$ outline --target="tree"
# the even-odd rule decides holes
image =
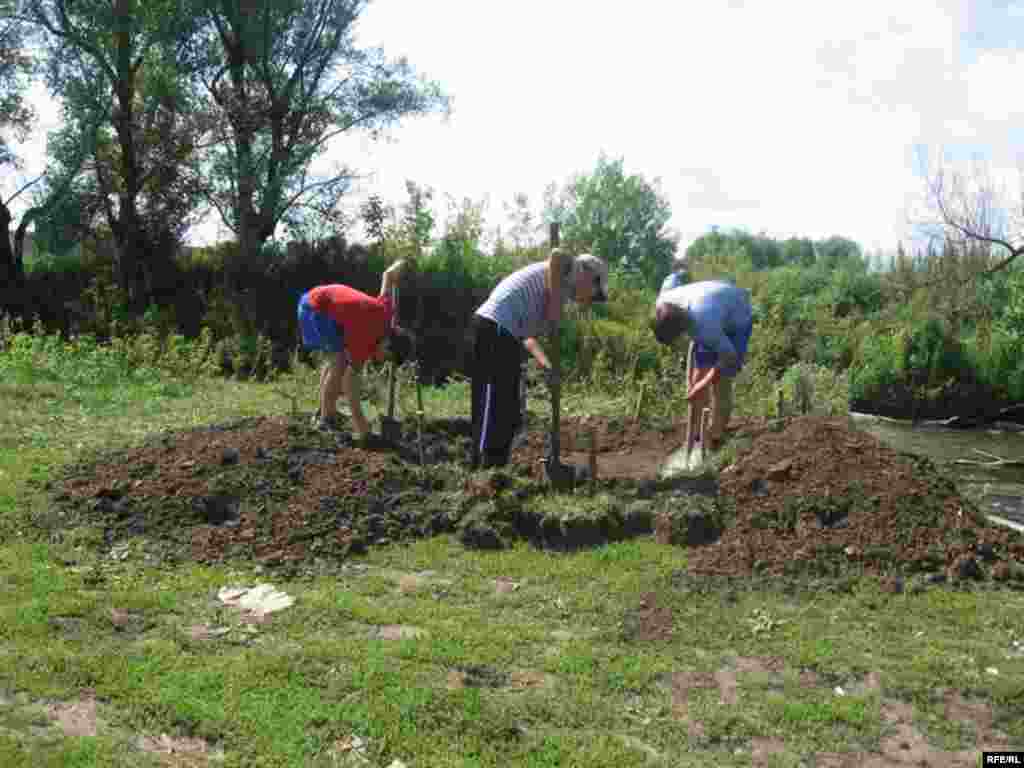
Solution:
[[[189,90],[190,50],[198,21],[185,0],[26,0],[26,14],[47,36],[48,88],[64,98],[65,129],[56,139],[56,147],[90,145],[90,180],[74,188],[81,201],[104,218],[116,245],[118,282],[130,303],[138,309],[148,303],[156,287],[159,262],[170,257],[194,210],[196,177],[188,177],[186,162],[206,128]],[[95,141],[82,140],[93,130]]]
[[[742,232],[723,233],[716,227],[710,233],[706,233],[693,241],[687,249],[686,254],[693,278],[710,279],[732,279],[737,273],[752,271],[754,267],[751,253],[749,236]]]
[[[562,242],[570,246],[589,248],[592,253],[606,260],[610,266],[638,269],[651,286],[668,273],[678,239],[665,229],[671,216],[670,204],[660,190],[658,178],[649,183],[640,174],[626,175],[623,169],[623,159],[610,160],[602,153],[592,174],[576,174],[561,191],[556,185],[549,185],[545,192],[544,223],[560,222]]]
[[[367,235],[379,249],[383,246],[386,233],[387,209],[381,197],[374,193],[364,202],[360,209],[360,217],[363,221],[365,230]]]
[[[815,263],[827,269],[846,269],[858,272],[867,272],[867,266],[861,247],[854,241],[844,237],[835,235],[826,239],[814,243]]]
[[[12,132],[20,141],[26,137],[34,116],[33,112],[25,100],[25,91],[27,80],[33,69],[33,62],[26,52],[27,26],[18,18],[14,0],[0,0],[0,168],[7,166],[18,168],[18,162],[8,142],[8,132]],[[0,240],[0,281],[5,286],[12,286],[21,278],[21,270],[12,250],[9,229],[13,218],[8,205],[23,191],[24,187],[6,200],[0,200],[0,228],[4,236]]]
[[[514,195],[512,204],[503,203],[503,208],[510,225],[508,233],[516,249],[528,248],[534,246],[538,226],[529,202],[528,194],[518,193]]]
[[[358,49],[351,38],[354,26],[368,0],[201,0],[204,29],[196,47],[203,59],[201,80],[220,118],[222,143],[207,168],[211,181],[206,194],[239,241],[240,259],[250,259],[272,235],[281,222],[292,229],[309,216],[335,221],[337,200],[347,191],[354,174],[349,168],[335,168],[329,173],[314,173],[313,165],[335,136],[353,130],[366,130],[375,138],[404,117],[449,109],[449,101],[437,84],[418,77],[405,59],[387,60],[379,49]]]
[[[954,247],[981,246],[988,252],[1000,256],[970,276],[968,280],[1005,269],[1024,252],[1024,167],[1018,168],[1019,193],[1017,201],[1012,201],[1001,184],[996,181],[988,164],[977,158],[969,170],[953,167],[945,162],[931,163],[923,152],[918,156],[925,187],[926,220],[921,223],[921,229],[933,240],[952,243]]]
[[[14,255],[16,267],[20,273],[23,269],[24,242],[28,226],[36,222],[36,243],[46,251],[58,255],[65,253],[89,231],[89,226],[98,213],[96,193],[91,196],[84,191],[80,176],[95,148],[97,125],[80,132],[78,146],[50,142],[49,152],[50,162],[45,173],[23,187],[21,192],[40,182],[44,183],[35,193],[33,203],[23,214],[14,235]],[[68,139],[68,131],[56,133],[57,138]],[[90,196],[93,204],[90,208]]]
[[[814,246],[810,239],[804,238],[791,237],[782,243],[782,259],[784,263],[797,266],[808,267],[813,265],[815,260]]]
[[[486,198],[477,202],[466,196],[459,202],[454,196],[447,194],[447,213],[444,238],[460,242],[467,243],[474,252],[478,252],[485,232],[486,211],[490,203]]]

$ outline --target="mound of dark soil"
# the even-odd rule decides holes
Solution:
[[[680,441],[674,429],[653,430],[621,420],[605,419],[563,423],[563,460],[585,464],[591,431],[596,436],[598,473],[592,510],[580,495],[564,510],[530,500],[547,491],[542,460],[547,450],[544,424],[533,424],[513,451],[513,463],[503,471],[466,473],[471,427],[466,420],[434,420],[424,423],[422,468],[413,422],[397,444],[356,445],[346,432],[319,432],[309,428],[307,415],[256,418],[154,437],[140,447],[109,452],[68,468],[53,489],[53,506],[46,522],[55,529],[83,524],[102,528],[107,545],[141,536],[160,561],[248,559],[274,564],[318,558],[337,559],[372,545],[456,531],[467,546],[496,549],[519,537],[552,549],[571,549],[649,532],[666,515],[693,520],[693,493],[713,494],[713,536],[668,536],[666,540],[691,545],[719,537],[690,551],[691,570],[696,574],[734,576],[809,572],[825,576],[841,573],[947,572],[956,578],[1014,577],[1006,563],[1024,559],[1022,536],[990,525],[927,460],[895,452],[843,421],[810,416],[774,423],[741,421],[731,439],[749,443],[718,483],[689,480],[655,481],[659,466]]]
[[[624,503],[607,512],[613,522],[548,520],[523,509],[530,496],[547,491],[542,462],[547,446],[543,428],[536,425],[518,442],[511,465],[503,472],[466,475],[471,428],[466,419],[425,421],[421,468],[415,424],[407,420],[400,442],[357,445],[347,432],[319,432],[308,427],[309,414],[251,419],[154,437],[139,447],[108,452],[67,468],[55,487],[50,526],[63,527],[84,524],[102,527],[107,545],[135,536],[143,536],[162,561],[252,559],[273,564],[317,558],[338,558],[372,545],[457,530],[469,547],[501,548],[509,536],[528,538],[543,546],[570,548],[650,531],[650,514],[630,514]],[[594,431],[606,473],[602,488],[626,480],[618,489],[628,498],[632,480],[647,477],[647,483],[633,482],[633,492],[649,496],[659,491],[653,479],[665,451],[665,435],[596,419],[583,430],[568,422],[564,425],[563,444],[572,450],[576,433]],[[585,454],[565,451],[562,460],[586,461]]]
[[[845,420],[804,415],[784,423],[749,425],[738,432],[752,440],[720,478],[721,492],[735,503],[735,519],[716,543],[692,551],[690,567],[693,572],[713,575],[774,574],[801,572],[831,575],[850,570],[877,573],[945,571],[953,578],[979,578],[991,562],[1024,558],[1024,539],[1019,534],[988,524],[976,507],[960,496],[955,485],[927,459],[894,451],[869,434],[850,427]]]
[[[294,417],[257,418],[173,434],[157,435],[139,448],[111,452],[69,468],[55,489],[55,502],[64,520],[103,525],[108,541],[141,534],[160,545],[166,556],[211,560],[239,556],[271,561],[304,559],[307,555],[341,554],[362,549],[369,543],[448,530],[454,526],[440,492],[454,483],[448,462],[464,457],[469,439],[469,424],[457,420],[431,422],[423,437],[424,469],[420,469],[416,433],[407,431],[400,443],[357,445],[345,432],[318,432],[308,427],[308,415]]]

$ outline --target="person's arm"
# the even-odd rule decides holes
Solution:
[[[713,384],[720,376],[720,371],[717,365],[707,370],[705,374],[690,387],[687,396],[687,400],[692,400],[697,398],[705,389]]]
[[[346,368],[344,376],[343,387],[348,397],[352,421],[357,437],[364,440],[370,432],[370,425],[362,410],[361,399],[361,366],[353,363]]]
[[[705,326],[695,329],[694,338],[705,345],[714,349],[717,354],[717,363],[694,384],[688,392],[687,399],[692,399],[697,397],[708,387],[715,383],[721,376],[722,367],[728,368],[735,364],[738,355],[732,343],[720,327],[709,327]]]
[[[526,349],[542,368],[547,369],[551,367],[542,347],[536,338],[531,337],[524,340],[523,344]]]
[[[548,260],[548,284],[549,288],[548,295],[547,320],[552,324],[558,323],[561,316],[561,293],[564,289],[563,282],[563,274],[573,257],[568,253],[560,248],[555,248]]]
[[[396,261],[383,272],[379,297],[384,297],[389,295],[391,290],[396,287],[405,268],[405,261],[400,259]]]

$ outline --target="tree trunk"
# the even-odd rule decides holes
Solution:
[[[0,200],[0,230],[4,234],[0,243],[0,278],[5,286],[9,285],[14,279],[16,274],[16,267],[15,256],[12,250],[9,229],[12,218],[10,211],[4,202]]]
[[[12,251],[9,227],[12,217],[5,203],[0,200],[0,230],[4,236],[0,240],[0,280],[2,284],[0,291],[0,312],[19,315],[23,304],[21,287],[23,274],[19,268],[20,262]]]
[[[13,246],[14,279],[19,282],[24,279],[24,243],[28,225],[35,219],[35,209],[29,209],[22,217],[16,230],[14,235]]]

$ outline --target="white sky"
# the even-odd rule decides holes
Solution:
[[[406,178],[434,188],[442,218],[445,195],[490,200],[488,224],[504,223],[502,204],[523,191],[539,213],[544,186],[593,169],[600,151],[625,160],[626,171],[660,179],[685,243],[715,225],[761,231],[777,237],[844,235],[871,249],[891,249],[911,232],[907,223],[923,188],[916,170],[915,146],[946,150],[955,161],[983,154],[1001,177],[1020,179],[1012,172],[1024,150],[1024,108],[1019,85],[1024,76],[1024,1],[912,0],[862,0],[852,3],[788,0],[675,2],[636,0],[626,5],[580,0],[519,0],[515,2],[374,0],[358,25],[360,43],[381,46],[391,56],[406,55],[419,72],[440,82],[453,98],[453,116],[408,120],[383,143],[356,136],[339,138],[329,156],[371,174],[345,206],[352,209],[372,191],[390,202],[404,202]],[[43,169],[44,130],[55,123],[56,107],[41,103],[42,129],[23,150],[27,173]],[[217,239],[219,227],[212,221],[192,234],[193,243]],[[7,178],[0,191],[9,196],[17,179]],[[359,225],[349,235],[362,239]]]

